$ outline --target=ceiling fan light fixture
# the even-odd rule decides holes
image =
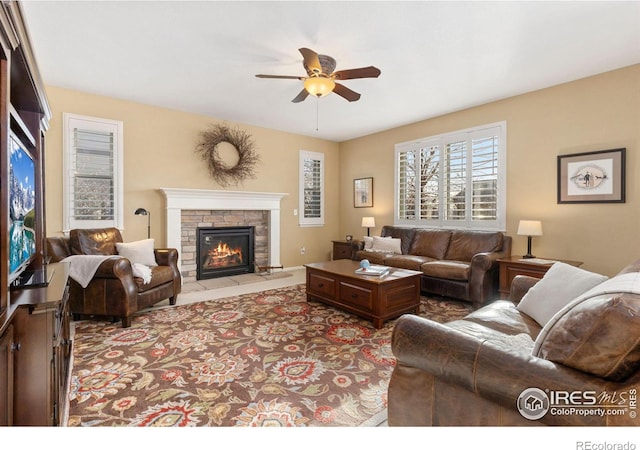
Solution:
[[[331,78],[323,77],[309,77],[304,82],[304,88],[312,95],[317,97],[321,97],[326,95],[332,92],[335,86],[335,82]]]

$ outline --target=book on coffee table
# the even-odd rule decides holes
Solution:
[[[382,276],[388,273],[390,269],[388,266],[376,265],[371,265],[367,268],[359,268],[355,270],[356,274],[364,275],[377,276]]]

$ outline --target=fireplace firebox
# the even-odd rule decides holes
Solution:
[[[197,229],[197,280],[235,275],[254,272],[254,236],[255,230],[253,226],[239,226],[235,227],[201,227]]]

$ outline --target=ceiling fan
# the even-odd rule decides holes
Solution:
[[[303,57],[303,64],[308,76],[292,76],[259,74],[255,77],[262,78],[291,79],[296,79],[304,81],[304,89],[291,101],[295,103],[301,102],[306,99],[309,94],[313,95],[317,97],[321,97],[333,92],[351,102],[359,100],[361,95],[339,83],[335,80],[346,80],[360,78],[376,78],[382,73],[379,69],[373,66],[351,69],[335,71],[336,63],[335,59],[329,56],[318,54],[313,50],[306,48],[300,48],[299,50]]]

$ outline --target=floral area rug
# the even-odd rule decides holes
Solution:
[[[370,322],[337,309],[314,302],[307,302],[304,284],[205,302],[155,309],[134,316],[131,327],[123,329],[119,323],[88,321],[75,323],[73,364],[69,395],[68,426],[226,426],[230,427],[303,426],[359,426],[376,425],[386,418],[387,386],[395,363],[390,344],[394,321],[387,322],[382,329],[374,329]],[[423,299],[421,314],[440,322],[451,321],[470,312],[470,305],[460,302]]]

